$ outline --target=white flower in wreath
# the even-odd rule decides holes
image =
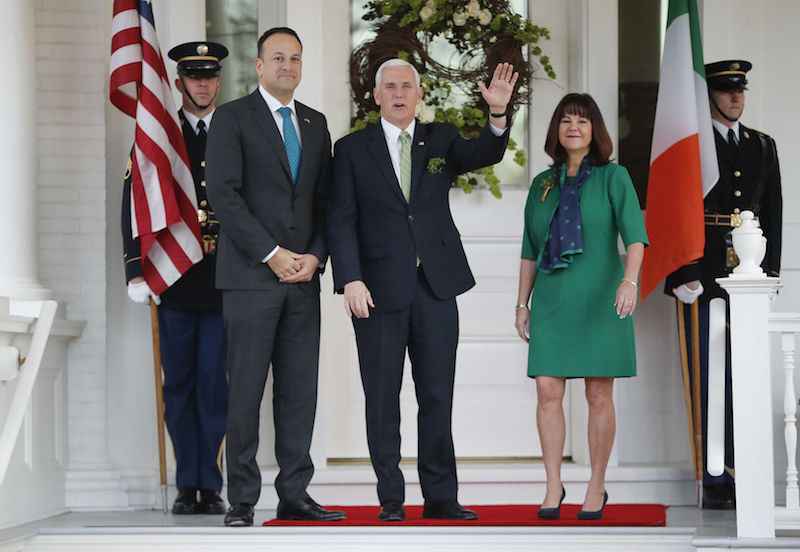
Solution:
[[[480,12],[478,19],[480,24],[485,26],[492,22],[492,13],[487,9],[485,9]]]
[[[456,26],[463,26],[466,24],[467,20],[467,14],[464,12],[456,12],[453,16],[453,21]]]
[[[434,8],[429,5],[425,5],[420,11],[420,17],[422,21],[427,21],[434,13]]]
[[[467,7],[467,12],[470,17],[476,18],[480,15],[481,8],[478,0],[471,0]]]
[[[423,103],[421,103],[418,112],[419,118],[422,123],[429,123],[434,121],[436,112],[434,108]]]

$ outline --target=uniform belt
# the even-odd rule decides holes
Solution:
[[[741,225],[741,215],[738,213],[730,214],[726,214],[704,213],[704,221],[706,226],[712,226],[737,227]]]

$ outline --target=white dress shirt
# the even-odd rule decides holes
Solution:
[[[195,115],[183,109],[183,114],[185,118],[189,123],[196,135],[198,132],[197,126],[200,119]],[[202,118],[205,124],[206,132],[208,132],[214,112],[214,109]]]
[[[289,107],[292,114],[291,118],[300,144],[302,145],[302,139],[295,106],[295,102],[293,98],[285,105],[273,96],[260,84],[258,90],[266,103],[274,119],[275,123],[283,140],[283,116],[278,110],[283,107]],[[267,263],[278,251],[281,246],[276,246],[267,256],[262,259],[262,263]]]
[[[382,118],[380,120],[386,142],[389,152],[392,164],[398,183],[401,183],[400,174],[400,151],[401,145],[399,140],[400,134],[404,131],[408,133],[411,138],[410,144],[413,148],[413,140],[416,122],[413,118],[411,122],[405,129],[401,129]]]
[[[269,109],[273,117],[282,138],[284,138],[283,133],[283,117],[278,110],[283,107],[287,107],[291,110],[292,116],[292,120],[298,139],[302,146],[302,139],[296,111],[295,102],[293,98],[286,106],[282,103],[263,88],[263,86],[259,85],[259,90]]]
[[[380,120],[392,164],[398,183],[400,183],[400,151],[401,145],[399,140],[400,134],[404,131],[408,133],[411,137],[411,145],[413,149],[413,141],[416,122],[416,119],[412,119],[411,123],[403,130],[382,118]],[[490,123],[490,129],[495,136],[501,136],[507,129],[501,129]]]
[[[728,130],[732,129],[736,138],[737,143],[740,143],[740,126],[738,120],[730,127],[719,121],[715,119],[712,119],[712,124],[717,130],[721,135],[723,139],[727,142],[728,138]]]

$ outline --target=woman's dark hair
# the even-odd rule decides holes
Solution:
[[[277,34],[286,34],[294,37],[299,43],[302,51],[302,42],[297,32],[292,29],[288,27],[273,27],[264,32],[259,38],[257,42],[257,57],[260,57],[263,44],[270,36]]]
[[[613,144],[608,132],[599,108],[594,99],[589,94],[571,93],[564,96],[557,106],[554,112],[550,122],[544,147],[545,152],[553,159],[553,165],[559,165],[566,161],[567,153],[559,140],[559,127],[561,119],[566,115],[576,115],[589,119],[592,125],[592,136],[589,155],[594,165],[604,165],[608,163],[613,151]]]

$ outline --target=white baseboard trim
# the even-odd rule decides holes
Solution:
[[[545,476],[542,464],[509,464],[467,464],[459,468],[459,500],[465,504],[515,504],[538,503],[545,494]],[[673,506],[695,505],[696,493],[691,469],[685,466],[667,465],[624,465],[608,467],[607,488],[612,501],[616,503],[661,503]],[[330,505],[376,504],[376,481],[372,468],[368,465],[353,466],[336,466],[317,469],[308,492],[318,502]],[[134,509],[160,509],[161,501],[157,472],[145,470],[128,470],[120,473],[127,496],[127,507]],[[566,463],[562,471],[562,479],[567,487],[567,502],[581,502],[590,473],[589,467]],[[273,484],[278,468],[262,469],[262,492],[257,509],[275,509],[278,501]],[[406,480],[406,503],[421,504],[423,500],[415,467],[403,465],[403,470]],[[169,482],[170,501],[175,497],[174,476],[170,473]]]
[[[66,474],[66,505],[69,510],[76,511],[125,510],[130,508],[127,486],[120,473],[113,469],[105,467],[95,469],[89,468],[67,469]]]

